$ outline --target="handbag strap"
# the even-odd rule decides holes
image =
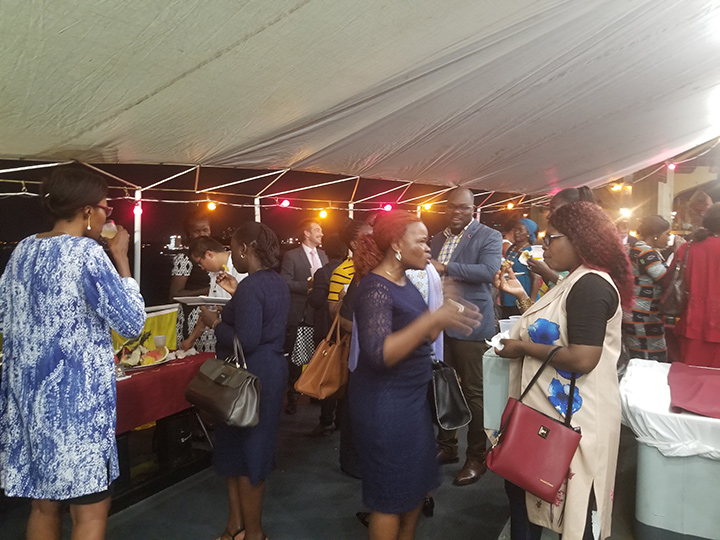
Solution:
[[[243,369],[247,369],[246,362],[243,349],[238,337],[234,335],[233,343],[233,347],[235,355],[234,358],[234,362],[237,367],[242,367]]]
[[[672,281],[676,281],[679,277],[680,273],[684,271],[687,265],[688,258],[691,245],[694,240],[690,240],[687,244],[686,251],[684,255],[682,264],[676,265],[675,270],[673,274]]]
[[[535,383],[539,378],[544,370],[547,366],[552,360],[559,350],[563,348],[562,346],[557,346],[550,352],[543,363],[533,377],[530,382],[522,393],[518,401],[522,402],[522,401],[527,394],[530,389]]]
[[[338,310],[332,323],[328,331],[327,335],[325,339],[326,342],[330,342],[334,331],[336,333],[336,337],[338,342],[340,339],[340,327],[339,323],[340,315],[340,311]]]
[[[572,373],[567,405],[564,424],[566,427],[571,428],[571,421],[573,412],[572,408],[574,401],[574,397],[576,385],[576,373]]]
[[[525,397],[529,390],[539,378],[542,373],[558,351],[564,347],[561,346],[557,346],[549,353],[546,359],[533,377],[531,381],[523,392],[518,401],[519,403]],[[576,384],[576,375],[574,372],[571,377],[570,392],[568,398],[568,404],[566,410],[564,425],[569,428],[571,428],[572,408],[574,395]],[[496,439],[493,444],[493,448],[497,445],[501,436],[509,424],[511,418],[508,418],[505,424],[501,426],[497,433]]]
[[[539,378],[543,371],[562,347],[558,346],[551,351],[526,388],[523,392],[518,401],[521,402],[530,389]],[[570,389],[568,397],[568,402],[565,414],[565,419],[564,423],[566,427],[570,427],[572,416],[572,409],[576,384],[576,380],[577,376],[576,373],[572,373],[571,378]]]

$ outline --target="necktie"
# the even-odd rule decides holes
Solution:
[[[315,276],[314,275],[314,273],[321,267],[321,263],[318,255],[316,250],[311,250],[311,275]]]

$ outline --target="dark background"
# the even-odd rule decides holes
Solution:
[[[194,202],[205,196],[194,193],[196,172],[190,172],[163,185],[168,191],[150,190],[143,192],[143,199],[172,201],[176,202],[143,202],[142,227],[142,266],[141,289],[148,305],[167,303],[172,256],[176,253],[165,249],[171,235],[182,235],[184,217],[195,210],[206,208],[207,202]],[[340,207],[328,210],[328,218],[319,221],[325,234],[337,232],[348,215],[345,202],[352,197],[356,181],[348,181],[314,189],[262,199],[261,218],[279,237],[283,251],[293,247],[297,224],[304,218],[317,218],[320,208]],[[31,195],[8,195],[22,191],[24,182],[28,193],[37,193],[40,181],[53,172],[51,168],[0,174],[0,199],[0,272],[2,272],[16,243],[27,236],[50,229],[52,225],[40,207],[39,198]],[[253,197],[275,177],[266,177],[223,189],[225,195],[211,194],[208,198],[219,203],[216,210],[209,212],[213,236],[228,245],[232,232],[241,222],[254,219]],[[137,185],[148,185],[190,168],[186,166],[141,165],[100,165],[102,169]],[[112,219],[133,233],[133,201],[124,198],[133,196],[133,188],[124,189],[121,182],[108,177],[110,206],[114,208]],[[395,203],[400,196],[405,199],[438,191],[442,186],[414,184],[404,193],[399,189],[355,207],[355,219],[365,220],[385,203]],[[314,173],[287,172],[264,193],[270,194],[335,180],[342,176]],[[264,171],[214,168],[201,168],[198,190],[258,175]],[[361,179],[353,200],[358,200],[398,186],[397,182]],[[423,220],[432,235],[444,227],[444,216],[440,205],[423,214]],[[496,226],[509,216],[509,212],[484,213],[481,220],[491,226]],[[5,169],[39,163],[0,160],[0,168]],[[396,208],[414,210],[424,198]],[[495,193],[486,203],[507,198],[509,194]],[[285,198],[291,201],[291,209],[276,206]],[[486,199],[484,195],[476,197],[477,204]]]

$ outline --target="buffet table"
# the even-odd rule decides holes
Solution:
[[[117,418],[116,433],[120,434],[149,423],[190,408],[190,404],[185,399],[184,394],[186,386],[197,373],[203,363],[214,355],[214,353],[200,353],[181,359],[175,359],[161,365],[132,372],[130,378],[117,381]]]
[[[670,540],[690,538],[717,539],[720,528],[720,498],[716,495],[720,476],[720,420],[687,413],[675,413],[670,410],[670,389],[666,380],[670,365],[647,360],[631,359],[620,386],[624,423],[632,428],[638,441],[636,506],[636,539],[641,540]]]

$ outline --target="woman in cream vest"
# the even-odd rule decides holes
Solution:
[[[632,302],[632,272],[626,252],[610,218],[594,203],[576,202],[561,207],[551,215],[544,239],[544,261],[556,272],[568,271],[569,275],[535,303],[529,299],[511,271],[507,275],[499,271],[495,281],[497,287],[518,297],[518,304],[523,314],[498,354],[511,359],[510,395],[517,398],[551,351],[558,346],[562,347],[524,399],[524,403],[549,416],[562,420],[567,407],[571,375],[576,374],[576,387],[573,399],[572,426],[580,429],[583,437],[571,463],[567,481],[561,488],[554,504],[549,504],[506,481],[506,490],[510,499],[512,539],[540,539],[543,527],[561,533],[564,540],[592,540],[590,512],[597,508],[603,540],[610,535],[613,492],[618,450],[621,414],[616,365],[620,354],[622,309]]]

